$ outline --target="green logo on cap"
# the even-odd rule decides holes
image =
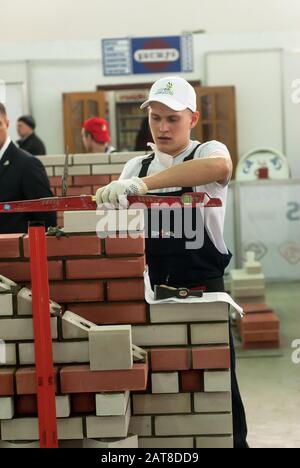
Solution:
[[[161,88],[157,90],[155,94],[158,95],[168,95],[173,96],[174,94],[173,87],[174,89],[174,84],[172,82],[168,82],[165,88]]]

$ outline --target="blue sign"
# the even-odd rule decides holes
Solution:
[[[193,60],[193,35],[185,35],[183,36],[157,37],[126,39],[109,39],[103,40],[103,63],[105,76],[117,76],[135,74],[169,73],[184,72],[192,72],[194,67]]]

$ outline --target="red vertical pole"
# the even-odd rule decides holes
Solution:
[[[30,263],[32,287],[32,300],[35,346],[36,374],[37,382],[38,410],[40,444],[40,448],[58,448],[58,443],[56,413],[55,389],[53,359],[49,296],[49,290],[48,269],[46,239],[44,226],[29,226]]]

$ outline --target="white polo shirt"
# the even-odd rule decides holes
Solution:
[[[204,221],[208,235],[221,254],[229,254],[224,239],[224,226],[226,210],[228,187],[229,179],[228,183],[224,186],[216,182],[201,186],[194,187],[194,192],[206,192],[212,197],[221,198],[223,207],[217,208],[206,208],[204,211],[205,219]],[[162,171],[176,165],[183,163],[185,158],[190,155],[195,148],[201,143],[197,141],[190,141],[186,150],[175,158],[164,153],[159,152],[154,144],[149,145],[155,153],[155,157],[150,166],[147,175],[149,176]],[[228,148],[223,144],[217,141],[211,141],[200,145],[195,154],[194,159],[215,158],[219,157],[230,158],[230,154]],[[148,156],[140,156],[131,160],[126,164],[122,173],[119,179],[126,179],[139,175],[142,167],[142,161]],[[174,187],[155,190],[148,192],[152,194],[159,193],[166,193],[178,191],[183,187]]]

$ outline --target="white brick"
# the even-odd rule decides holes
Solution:
[[[160,395],[133,395],[133,415],[143,415],[166,414],[172,414],[191,413],[191,395],[187,393],[180,393],[182,394]]]
[[[91,322],[86,320],[82,317],[69,311],[66,311],[62,318],[63,330],[63,339],[67,339],[88,338],[88,333],[91,328],[96,326]]]
[[[130,394],[130,392],[123,392],[125,393],[107,394],[96,394],[96,415],[101,417],[104,416],[124,416],[126,413],[126,409],[128,405]]]
[[[108,154],[92,153],[90,154],[82,154],[74,155],[73,158],[73,165],[86,165],[105,164],[109,164],[109,159],[110,159]]]
[[[91,370],[96,371],[132,369],[133,365],[132,342],[132,330],[130,325],[124,325],[120,326],[96,326],[89,330],[89,346],[90,366]]]
[[[12,316],[13,314],[13,298],[12,294],[0,294],[0,316]]]
[[[35,441],[39,439],[38,420],[37,418],[21,418],[1,422],[1,436],[3,441]],[[58,419],[57,421],[58,437],[60,440],[83,439],[83,433],[82,418],[68,418],[66,419]]]
[[[230,275],[231,273],[232,285],[235,289],[238,288],[249,288],[247,287],[256,288],[261,288],[265,286],[265,276],[262,274],[248,274],[246,270],[231,270]]]
[[[84,439],[84,443],[83,448],[96,449],[127,449],[138,448],[138,437],[135,435],[130,435],[126,438],[118,439],[101,439],[103,440],[97,439]]]
[[[181,322],[185,323],[190,322],[214,322],[229,321],[228,304],[219,302],[221,303],[194,304],[196,303],[184,304],[167,304],[151,305],[150,309],[151,323],[177,323]]]
[[[0,420],[11,420],[14,416],[14,402],[13,398],[9,397],[0,397]]]
[[[191,339],[193,345],[216,344],[229,344],[229,328],[228,323],[214,323],[216,324],[211,324],[191,325]]]
[[[34,340],[33,319],[23,319],[19,318],[17,319],[2,319],[0,322],[0,339],[10,341],[19,340]],[[57,328],[57,318],[53,317],[51,320],[51,331],[53,339],[57,339],[58,335]]]
[[[42,162],[44,166],[64,166],[65,164],[66,155],[50,155],[46,156],[41,156],[37,158]],[[69,154],[68,161],[69,166],[73,165],[72,164],[72,156],[70,155]]]
[[[226,393],[194,393],[194,405],[195,413],[219,413],[219,412],[223,413],[232,411],[232,402],[231,393],[230,392]]]
[[[187,329],[187,325],[154,325],[152,326],[133,326],[133,342],[138,346],[160,346],[183,345],[188,345]]]
[[[58,439],[61,440],[81,440],[84,438],[83,431],[83,423],[82,418],[67,418],[63,419],[57,419]]]
[[[217,414],[219,415],[210,414],[208,415],[199,415],[157,416],[155,419],[155,432],[157,436],[171,436],[200,435],[215,435],[219,434],[230,435],[232,434],[232,414]]]
[[[143,152],[135,152],[129,153],[123,152],[125,153],[112,153],[110,156],[110,162],[113,164],[126,163],[132,159],[141,156],[145,155],[144,154]]]
[[[0,346],[0,367],[3,366],[7,366],[16,365],[16,346],[17,345],[13,344],[2,343]]]
[[[49,177],[53,177],[54,175],[54,168],[52,167],[47,167],[45,168],[47,176]]]
[[[130,433],[134,433],[138,435],[139,436],[151,436],[152,434],[152,418],[149,416],[132,416],[130,421],[129,430]]]
[[[66,342],[62,343],[53,343],[53,359],[55,364],[66,364],[70,363],[74,364],[89,363],[89,351],[88,342]],[[31,365],[35,364],[34,345],[30,343],[25,343],[23,344],[19,344],[20,364],[23,365]]]
[[[127,408],[126,415],[124,416],[99,417],[89,416],[86,418],[87,430],[87,438],[91,439],[96,438],[116,438],[127,437],[129,424],[131,413],[130,406],[130,402]]]
[[[122,164],[110,164],[106,165],[102,164],[104,165],[93,165],[92,168],[92,174],[95,175],[110,175],[121,174],[124,168],[124,165]]]
[[[4,448],[5,449],[38,449],[40,448],[40,444],[39,441],[33,442],[26,442],[22,441],[20,442],[14,441],[16,442],[1,441],[0,439],[0,449]]]
[[[214,436],[216,437],[202,437],[196,438],[196,445],[198,449],[233,449],[233,438],[232,436],[222,437]]]
[[[69,418],[71,413],[71,407],[70,396],[68,395],[64,395],[62,396],[56,396],[56,414],[57,418]]]
[[[177,373],[152,373],[152,393],[155,394],[168,394],[179,393],[179,374]]]
[[[18,310],[18,315],[23,316],[32,316],[32,292],[31,290],[26,288],[22,288],[19,292],[17,296]],[[60,313],[62,309],[60,305],[52,301],[50,301],[50,313],[52,314],[56,314]]]
[[[91,175],[91,166],[89,165],[83,165],[79,166],[80,165],[77,166],[69,167],[68,173],[69,171],[69,176],[76,176]],[[64,171],[64,167],[57,167],[57,165],[54,169],[54,175],[57,176],[63,176]]]
[[[255,262],[255,261],[253,262],[246,262],[245,265],[245,269],[247,273],[247,274],[251,275],[255,275],[263,273],[262,272],[262,266],[260,262]]]
[[[2,275],[0,275],[0,293],[2,292],[6,293],[8,292],[17,293],[18,289],[19,291],[19,286],[14,282]]]
[[[237,288],[233,286],[232,291],[233,298],[242,299],[250,297],[265,297],[266,292],[266,288],[264,287],[258,287],[260,288],[252,287],[248,287],[240,288],[242,287]]]
[[[206,371],[204,374],[204,384],[205,392],[231,392],[231,375],[229,371]]]
[[[132,233],[143,232],[145,226],[143,210],[99,210],[95,211],[64,212],[64,231],[67,233],[87,233],[91,232],[93,233],[97,232],[98,236],[105,238],[110,234],[114,234],[118,232],[128,232]]]
[[[139,438],[139,448],[149,449],[154,448],[160,448],[165,449],[169,448],[180,449],[194,449],[194,444],[192,437],[188,438],[178,437],[169,438],[165,437],[164,438],[154,437],[149,438]]]

